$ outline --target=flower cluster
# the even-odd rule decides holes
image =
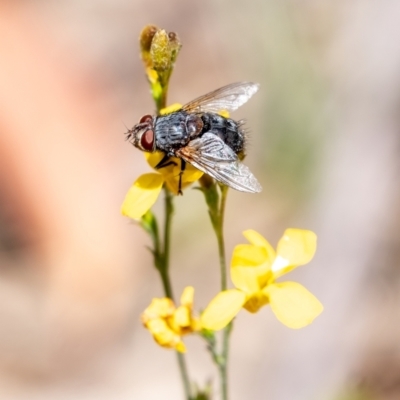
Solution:
[[[280,322],[292,329],[302,328],[312,323],[315,318],[322,312],[323,307],[319,300],[300,284],[295,282],[276,282],[278,278],[297,267],[308,263],[314,256],[316,249],[316,235],[309,230],[293,229],[287,229],[278,244],[276,252],[265,238],[253,230],[248,230],[243,233],[250,244],[243,244],[236,246],[233,252],[231,264],[231,278],[236,288],[220,292],[210,303],[201,315],[200,321],[191,316],[193,297],[193,288],[186,288],[181,300],[182,306],[176,309],[170,299],[154,299],[142,318],[146,326],[160,345],[183,351],[184,345],[181,339],[182,335],[189,333],[197,332],[201,329],[216,331],[222,329],[227,326],[242,308],[252,313],[256,312],[263,306],[269,304],[272,310]]]
[[[186,347],[182,340],[182,336],[200,330],[200,323],[198,318],[194,317],[192,312],[194,292],[194,287],[186,287],[183,292],[180,300],[181,305],[176,307],[171,299],[167,298],[154,298],[149,306],[143,313],[141,318],[144,325],[151,333],[157,343],[161,346],[174,349],[182,353],[186,351]]]

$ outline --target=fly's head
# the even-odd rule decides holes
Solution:
[[[140,119],[139,123],[135,125],[132,129],[127,132],[127,140],[140,150],[148,152],[155,152],[155,145],[154,122],[154,117],[150,115],[145,115]]]

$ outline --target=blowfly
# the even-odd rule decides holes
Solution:
[[[187,162],[218,181],[232,188],[243,192],[256,193],[262,190],[261,186],[249,169],[241,161],[244,157],[246,145],[246,136],[243,126],[243,121],[238,121],[222,116],[222,111],[232,112],[244,104],[257,92],[259,85],[251,82],[240,82],[230,84],[195,99],[185,105],[179,110],[166,115],[144,115],[132,129],[127,132],[127,139],[137,148],[146,152],[163,151],[164,156],[155,168],[159,169],[175,163],[170,157],[176,157],[180,159],[181,165],[179,184],[179,193],[181,194],[181,179]]]

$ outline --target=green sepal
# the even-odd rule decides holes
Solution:
[[[218,191],[218,187],[214,179],[210,177],[205,173],[199,180],[201,187],[198,189],[201,190],[204,195],[208,209],[211,221],[214,229],[218,226],[220,196]]]

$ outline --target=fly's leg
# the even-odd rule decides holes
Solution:
[[[171,161],[169,156],[166,154],[165,154],[158,164],[153,168],[158,169],[160,169],[166,167],[170,165],[175,165],[176,167],[177,163],[175,161]]]
[[[170,158],[166,153],[161,160],[154,168],[156,169],[160,169],[166,167],[170,165],[175,165],[176,167],[177,163],[174,161],[170,160]],[[178,191],[178,195],[183,195],[182,188],[182,176],[186,167],[186,163],[182,158],[181,161],[181,169],[179,175]]]
[[[178,196],[179,195],[183,195],[181,188],[182,188],[182,176],[186,167],[186,163],[182,158],[181,160],[181,169],[179,175]]]

